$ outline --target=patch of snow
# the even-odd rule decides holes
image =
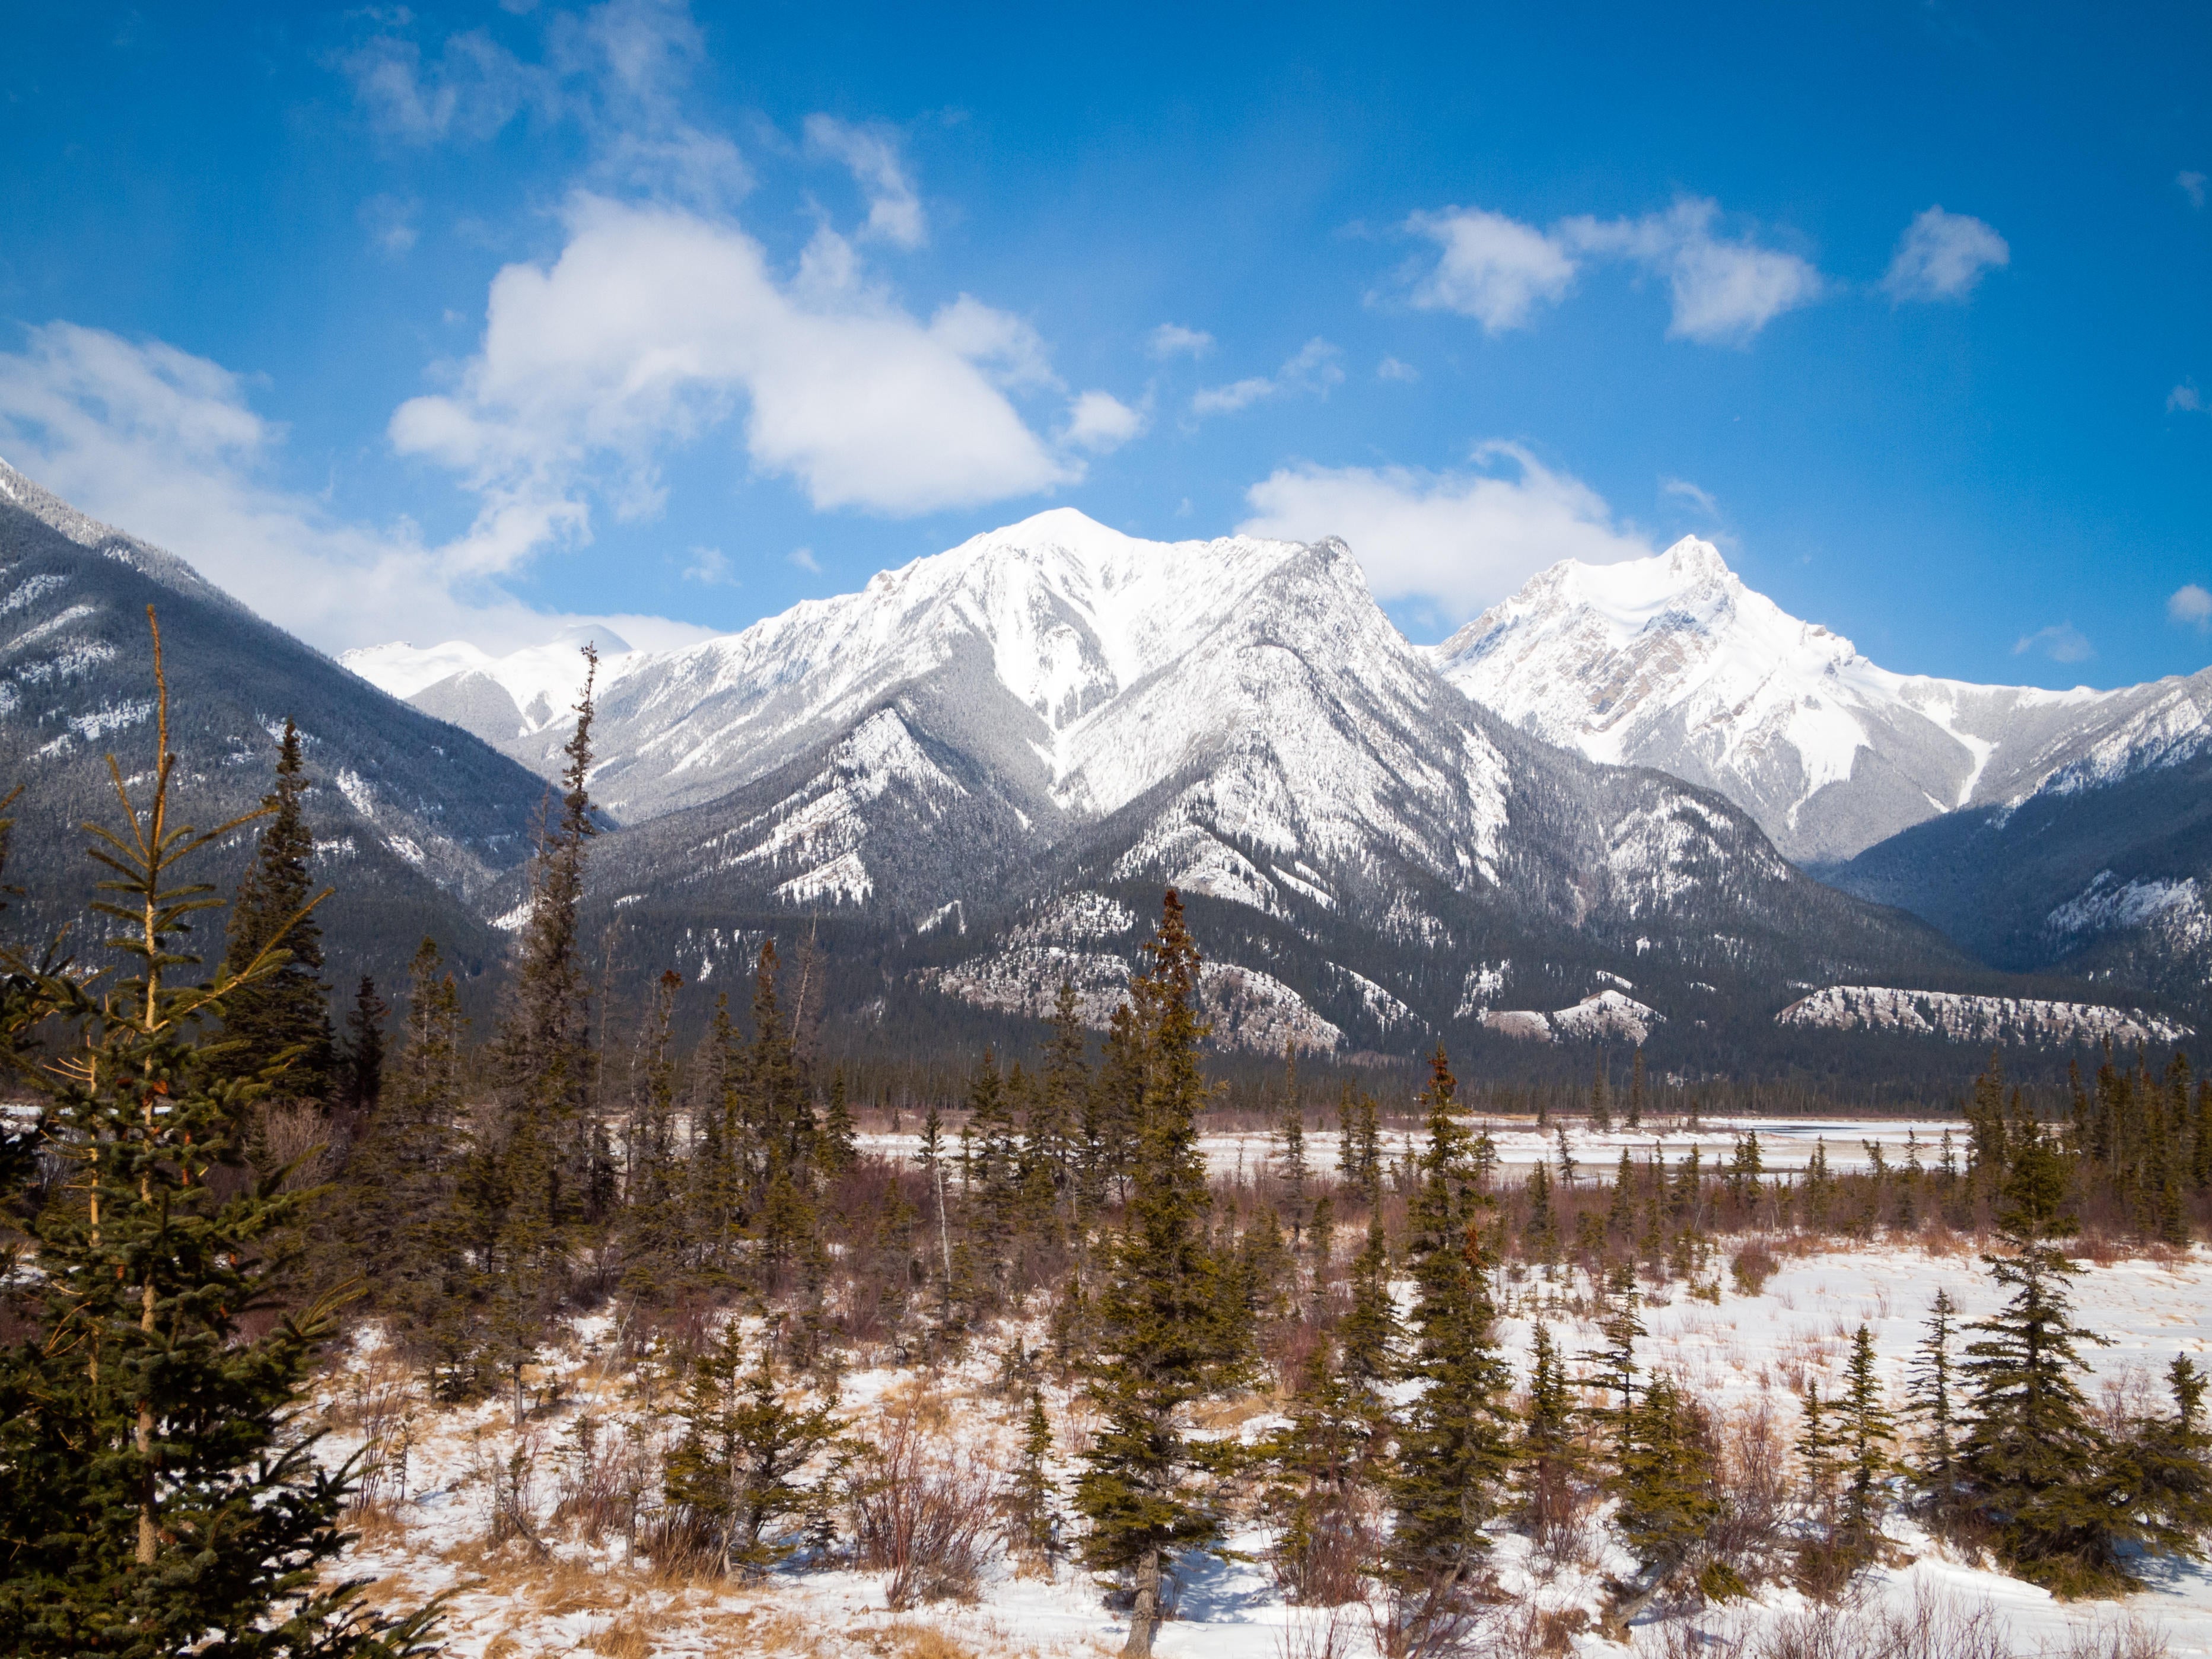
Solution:
[[[2087,1004],[1863,986],[1826,986],[1780,1011],[1775,1020],[1784,1026],[1842,1030],[1883,1030],[1939,1036],[1958,1042],[2053,1046],[2112,1041],[2121,1045],[2174,1042],[2195,1035],[2192,1027],[2143,1011]]]

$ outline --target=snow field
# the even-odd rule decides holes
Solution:
[[[549,1522],[565,1455],[584,1416],[599,1424],[602,1448],[626,1440],[663,1447],[672,1437],[673,1382],[654,1387],[615,1359],[615,1322],[598,1315],[573,1322],[530,1376],[533,1394],[556,1397],[526,1422],[521,1443],[535,1457],[521,1497],[550,1553],[487,1547],[498,1482],[518,1444],[505,1398],[456,1408],[429,1407],[374,1330],[364,1328],[320,1401],[336,1426],[325,1450],[333,1460],[362,1446],[363,1409],[407,1395],[403,1498],[396,1477],[344,1569],[380,1581],[377,1595],[399,1601],[448,1594],[449,1651],[464,1659],[574,1653],[601,1656],[789,1654],[816,1659],[1088,1659],[1117,1651],[1125,1632],[1096,1581],[1063,1559],[1049,1577],[1023,1575],[995,1556],[973,1604],[940,1603],[898,1615],[884,1608],[881,1575],[849,1570],[781,1571],[759,1582],[664,1578],[625,1557],[618,1528],[594,1544]],[[1948,1288],[1966,1322],[1987,1315],[1999,1300],[1977,1256],[1891,1245],[1797,1254],[1784,1237],[1765,1241],[1781,1263],[1756,1297],[1716,1284],[1703,1300],[1680,1284],[1649,1293],[1641,1363],[1676,1376],[1724,1421],[1767,1410],[1784,1445],[1796,1434],[1796,1391],[1809,1380],[1835,1387],[1855,1328],[1867,1325],[1894,1404],[1934,1291]],[[1906,1519],[1892,1518],[1893,1563],[1869,1572],[1847,1610],[1814,1609],[1794,1590],[1765,1586],[1752,1601],[1638,1627],[1627,1650],[1581,1630],[1567,1650],[1587,1655],[1725,1654],[1790,1618],[1850,1621],[1912,1608],[1917,1597],[1996,1622],[2020,1656],[2063,1653],[2069,1642],[2134,1619],[2162,1636],[2172,1656],[2212,1655],[2212,1572],[2199,1564],[2145,1563],[2148,1588],[2124,1603],[2059,1604],[2040,1589],[1954,1556]],[[1367,1613],[1288,1606],[1261,1559],[1269,1536],[1248,1517],[1228,1534],[1229,1561],[1198,1557],[1181,1563],[1177,1615],[1159,1633],[1162,1659],[1359,1659],[1377,1650]],[[2179,1353],[2212,1364],[2212,1252],[2083,1264],[2075,1290],[2081,1318],[2110,1343],[2088,1351],[2085,1392],[2096,1402],[2163,1403],[2162,1370]],[[1042,1342],[1034,1322],[986,1334],[959,1364],[931,1373],[892,1366],[847,1373],[839,1397],[859,1436],[894,1393],[923,1388],[937,1395],[952,1456],[1011,1468],[1018,1435],[1020,1396],[993,1386],[1008,1344]],[[1528,1539],[1500,1530],[1493,1567],[1511,1601],[1476,1652],[1519,1653],[1532,1614],[1588,1615],[1602,1602],[1604,1577],[1632,1565],[1601,1529],[1565,1565],[1540,1560]],[[1589,1285],[1569,1270],[1514,1269],[1501,1285],[1500,1346],[1522,1370],[1540,1318],[1570,1357],[1599,1346]],[[1061,1387],[1044,1389],[1056,1446],[1051,1473],[1065,1494],[1089,1432],[1086,1407]],[[1264,1395],[1200,1410],[1198,1431],[1255,1438],[1280,1420]]]

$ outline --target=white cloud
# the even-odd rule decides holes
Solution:
[[[1765,247],[1747,238],[1717,235],[1719,205],[1710,199],[1682,198],[1664,213],[1606,222],[1586,216],[1565,221],[1552,233],[1565,247],[1631,259],[1668,278],[1672,305],[1668,336],[1708,343],[1746,343],[1778,316],[1814,301],[1826,292],[1826,281],[1811,264],[1797,255]]]
[[[1712,495],[1692,482],[1676,477],[1663,477],[1661,481],[1661,493],[1686,501],[1706,514],[1717,514],[1718,511],[1717,502]]]
[[[1601,564],[1648,556],[1654,550],[1641,536],[1616,526],[1604,500],[1579,479],[1547,469],[1521,445],[1492,441],[1473,451],[1474,471],[1433,473],[1403,468],[1280,468],[1246,492],[1254,514],[1237,526],[1239,532],[1306,541],[1340,535],[1357,555],[1374,591],[1382,599],[1425,598],[1455,619],[1465,618],[1513,591],[1536,571],[1568,558]]]
[[[402,32],[415,20],[406,9],[363,14],[383,29],[337,60],[374,128],[386,139],[416,147],[488,141],[520,117],[540,124],[572,123],[584,132],[592,157],[586,176],[600,188],[638,188],[675,199],[723,206],[742,197],[751,183],[750,170],[728,138],[691,125],[682,114],[681,94],[704,53],[704,37],[684,0],[610,0],[585,13],[556,12],[547,20],[543,62],[525,62],[478,28],[447,37],[433,57]]]
[[[2167,396],[2165,405],[2167,412],[2203,412],[2207,406],[2204,396],[2193,381],[2185,381],[2174,386]]]
[[[1418,368],[1393,356],[1385,356],[1377,366],[1376,373],[1377,379],[1388,381],[1410,383],[1419,380],[1420,374]]]
[[[2202,172],[2183,171],[2177,174],[2176,183],[2188,198],[2193,207],[2201,210],[2205,204],[2207,198],[2207,176]]]
[[[921,246],[927,239],[927,224],[920,199],[893,139],[884,129],[854,126],[830,115],[818,113],[807,117],[804,128],[809,150],[831,157],[847,167],[869,203],[869,214],[862,234],[908,250]]]
[[[656,646],[687,642],[707,631],[652,617],[582,618],[535,611],[501,592],[476,585],[405,523],[383,530],[337,520],[320,501],[269,480],[285,434],[252,410],[240,378],[218,364],[157,341],[133,343],[101,331],[59,321],[30,329],[21,352],[0,352],[0,451],[24,472],[90,514],[185,556],[208,578],[270,620],[329,651],[404,637],[425,644],[460,637],[498,651],[545,641],[570,622],[604,619],[626,635]]]
[[[1992,227],[1977,217],[1948,213],[1937,204],[1917,215],[1899,240],[1882,285],[1896,301],[1963,298],[1976,286],[1985,271],[2009,264],[2009,246]]]
[[[1191,412],[1200,416],[1237,412],[1262,400],[1286,393],[1308,393],[1322,396],[1344,380],[1338,348],[1317,337],[1308,342],[1271,377],[1252,377],[1219,386],[1202,389],[1192,398]]]
[[[740,586],[739,580],[729,558],[719,547],[695,546],[690,550],[690,562],[682,572],[683,580],[708,586]]]
[[[389,194],[380,194],[366,198],[358,210],[358,218],[374,247],[386,257],[398,258],[412,249],[420,235],[414,221],[416,204]]]
[[[1537,303],[1555,303],[1565,295],[1577,267],[1557,239],[1508,216],[1485,210],[1453,207],[1432,213],[1416,213],[1407,221],[1407,228],[1438,243],[1443,251],[1436,265],[1415,285],[1410,300],[1418,308],[1446,310],[1474,318],[1492,334],[1525,325]]]
[[[1115,449],[1140,434],[1145,427],[1145,415],[1101,389],[1083,392],[1071,405],[1067,423],[1061,435],[1062,442],[1100,454]]]
[[[1153,330],[1148,340],[1148,349],[1152,356],[1163,360],[1177,356],[1188,356],[1194,358],[1202,357],[1212,350],[1216,343],[1212,334],[1172,324],[1162,324]]]
[[[2212,631],[2212,592],[2198,584],[2185,584],[2169,597],[2166,608],[2169,618],[2175,623],[2192,627],[2200,632]]]
[[[2096,653],[2089,641],[2069,622],[2047,626],[2021,638],[2013,648],[2015,655],[2038,652],[2060,663],[2075,663],[2088,659]]]
[[[734,226],[676,208],[635,206],[581,195],[567,210],[568,242],[552,265],[509,264],[493,279],[482,349],[462,368],[453,392],[410,399],[390,422],[394,446],[452,468],[481,500],[478,520],[456,555],[472,570],[505,571],[550,539],[580,538],[587,530],[586,486],[608,480],[627,511],[650,511],[657,500],[657,455],[744,407],[742,441],[756,468],[796,480],[817,508],[854,507],[897,516],[1030,495],[1081,475],[1031,433],[1003,388],[1043,380],[1042,346],[1025,323],[964,296],[923,322],[863,282],[849,248],[825,229],[791,285],[779,284],[757,244]]]
[[[787,562],[795,567],[817,575],[823,574],[823,568],[811,547],[802,546],[792,550],[787,556]]]

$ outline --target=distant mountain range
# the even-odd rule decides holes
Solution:
[[[601,649],[595,797],[615,826],[593,846],[590,924],[629,974],[672,963],[694,981],[727,982],[769,930],[814,932],[836,961],[831,1014],[897,1030],[1043,1011],[1064,980],[1099,1021],[1126,985],[1164,885],[1184,892],[1208,961],[1206,1001],[1224,1044],[1407,1054],[1442,1038],[1462,1053],[1642,1043],[1692,1071],[1798,1064],[1809,1045],[2177,1031],[2203,1002],[2113,945],[2165,868],[2113,862],[2045,954],[1993,951],[1943,909],[1942,859],[1911,854],[1908,837],[1983,818],[1930,802],[1977,799],[2001,776],[2036,799],[2090,799],[2154,774],[2185,793],[2188,768],[2147,747],[2155,708],[2177,731],[2185,690],[2053,694],[1899,679],[1748,592],[1703,543],[1610,571],[1560,566],[1438,650],[1410,645],[1384,617],[1342,543],[1143,542],[1065,509],[1042,514],[734,634],[672,652],[641,653],[599,629],[497,659],[464,645],[381,645],[333,663],[255,618],[170,556],[75,514],[17,473],[0,476],[0,760],[27,785],[18,877],[45,893],[81,880],[61,826],[96,810],[106,746],[143,765],[146,673],[134,631],[154,599],[171,638],[197,812],[235,810],[266,788],[274,725],[290,714],[307,733],[319,846],[345,908],[333,913],[333,975],[358,961],[388,976],[426,930],[480,964],[520,920],[529,827],[569,730],[586,636]],[[2111,949],[2088,982],[2010,975],[2094,946]],[[1783,849],[1860,854],[1823,883],[1793,865]],[[1899,778],[1933,783],[1908,812]]]

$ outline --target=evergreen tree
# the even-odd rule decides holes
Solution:
[[[1927,1334],[1916,1351],[1909,1377],[1908,1408],[1921,1425],[1921,1451],[1913,1474],[1927,1492],[1939,1517],[1951,1514],[1956,1500],[1958,1482],[1957,1449],[1956,1370],[1951,1352],[1957,1309],[1946,1291],[1939,1287],[1924,1328]]]
[[[2116,1546],[2136,1529],[2100,1489],[2108,1451],[2074,1379],[2086,1366],[2076,1352],[2080,1342],[2099,1340],[2074,1322],[2065,1283],[2077,1271],[2057,1242],[2073,1229],[2065,1208],[2065,1172],[2057,1153],[2044,1137],[2035,1134],[2013,1156],[2002,1184],[1999,1226],[2010,1254],[1984,1258],[1998,1284],[2012,1293],[2004,1309],[1971,1328],[1981,1335],[1968,1345],[1961,1370],[1973,1394],[1960,1462],[1974,1506],[1994,1529],[2007,1559],[2025,1576],[2062,1587],[2076,1588],[2118,1577]]]
[[[844,1067],[841,1064],[832,1071],[826,1112],[822,1124],[818,1161],[822,1175],[833,1179],[849,1170],[858,1160],[859,1154]]]
[[[11,1655],[362,1656],[422,1651],[428,1613],[392,1623],[362,1605],[362,1581],[319,1582],[348,1540],[339,1527],[353,1470],[325,1471],[295,1425],[315,1350],[333,1331],[337,1301],[323,1298],[250,1337],[245,1322],[279,1305],[289,1264],[274,1247],[307,1224],[320,1194],[265,1180],[210,1179],[239,1146],[277,1050],[212,1044],[203,1032],[284,967],[283,927],[197,985],[186,982],[198,959],[182,949],[191,918],[219,905],[208,886],[182,878],[185,860],[282,803],[204,833],[175,822],[168,701],[157,626],[153,635],[156,749],[150,790],[142,808],[110,758],[124,824],[119,833],[92,825],[92,856],[108,872],[92,911],[117,927],[105,945],[128,964],[113,981],[89,983],[64,966],[7,962],[15,1018],[29,997],[59,1017],[36,1066],[15,1072],[46,1094],[46,1125],[70,1172],[39,1214],[39,1273],[11,1275],[1,1294],[14,1338],[0,1360],[0,1644]]]
[[[1632,1132],[1640,1132],[1646,1100],[1646,1073],[1643,1051],[1640,1046],[1634,1049],[1626,1116],[1626,1127]]]
[[[1573,1389],[1564,1363],[1547,1327],[1540,1322],[1534,1327],[1528,1405],[1516,1454],[1520,1489],[1532,1529],[1540,1540],[1569,1520],[1573,1510],[1573,1486],[1582,1467],[1574,1425]]]
[[[747,1370],[741,1334],[733,1322],[694,1360],[679,1414],[684,1435],[667,1459],[664,1480],[665,1499],[717,1550],[726,1571],[764,1572],[787,1553],[791,1540],[769,1534],[772,1526],[812,1508],[835,1474],[830,1470],[814,1485],[799,1480],[809,1466],[833,1449],[841,1437],[838,1419],[830,1407],[793,1405],[783,1396],[765,1350],[756,1366]]]
[[[1200,962],[1175,890],[1167,891],[1158,929],[1147,946],[1152,965],[1132,989],[1133,1024],[1142,1042],[1141,1150],[1134,1164],[1127,1224],[1113,1250],[1110,1277],[1098,1300],[1104,1353],[1093,1371],[1087,1392],[1102,1421],[1075,1491],[1075,1506],[1090,1524],[1084,1553],[1092,1568],[1125,1574],[1133,1595],[1130,1632],[1123,1651],[1135,1659],[1148,1656],[1158,1619],[1163,1558],[1169,1550],[1208,1545],[1218,1535],[1219,1517],[1187,1481],[1200,1463],[1177,1419],[1188,1404],[1230,1381],[1243,1355],[1241,1333],[1223,1320],[1216,1263],[1206,1245],[1205,1220],[1209,1201],[1194,1118],[1206,1094],[1198,1048],[1208,1030],[1194,1012]]]
[[[1389,1285],[1389,1254],[1381,1215],[1371,1213],[1365,1246],[1352,1265],[1351,1279],[1352,1300],[1338,1331],[1342,1352],[1340,1375],[1346,1389],[1366,1421],[1377,1428],[1387,1421],[1389,1407],[1385,1390],[1399,1371],[1395,1352],[1400,1337],[1399,1320]]]
[[[1845,1390],[1838,1400],[1838,1446],[1845,1481],[1843,1522],[1844,1543],[1854,1557],[1861,1559],[1871,1553],[1879,1533],[1882,1505],[1882,1484],[1892,1466],[1888,1450],[1894,1436],[1893,1422],[1876,1371],[1869,1330],[1863,1323],[1857,1328],[1847,1366]]]
[[[1669,1376],[1656,1375],[1629,1413],[1613,1486],[1620,1502],[1614,1519],[1624,1541],[1641,1563],[1637,1583],[1613,1603],[1612,1620],[1617,1629],[1636,1615],[1691,1559],[1723,1510],[1716,1490],[1711,1433],[1703,1414]]]
[[[1601,1053],[1595,1064],[1589,1098],[1589,1126],[1595,1133],[1607,1133],[1611,1132],[1613,1126],[1607,1096],[1604,1061]]]
[[[1011,1486],[1007,1504],[1014,1544],[1030,1556],[1048,1562],[1054,1552],[1056,1535],[1052,1505],[1058,1491],[1046,1468],[1054,1443],[1041,1394],[1033,1389],[1030,1393],[1024,1421],[1020,1455]]]
[[[360,980],[354,1008],[349,1014],[336,1103],[357,1123],[374,1115],[381,1098],[385,1056],[384,1020],[390,1011],[378,994],[373,977],[364,975]]]
[[[1422,1097],[1428,1136],[1409,1212],[1406,1266],[1417,1287],[1412,1318],[1415,1352],[1407,1372],[1424,1387],[1403,1412],[1398,1464],[1390,1492],[1395,1522],[1389,1546],[1390,1572],[1401,1596],[1438,1613],[1449,1605],[1488,1546],[1480,1528],[1498,1512],[1512,1455],[1510,1373],[1492,1344],[1495,1311],[1488,1283],[1495,1261],[1482,1239],[1479,1208],[1488,1200],[1477,1192],[1466,1160],[1468,1133],[1456,1120],[1456,1084],[1441,1046],[1432,1057],[1431,1081]]]
[[[313,850],[313,836],[305,819],[301,804],[307,787],[299,732],[288,718],[281,740],[273,790],[263,799],[257,848],[228,916],[224,966],[241,976],[247,963],[265,960],[270,971],[240,980],[222,1007],[226,1034],[234,1045],[210,1057],[219,1073],[243,1079],[246,1066],[282,1068],[268,1077],[272,1093],[283,1097],[327,1104],[333,1091],[335,1054],[326,987],[319,977],[324,963],[319,926],[313,915],[308,866]]]

